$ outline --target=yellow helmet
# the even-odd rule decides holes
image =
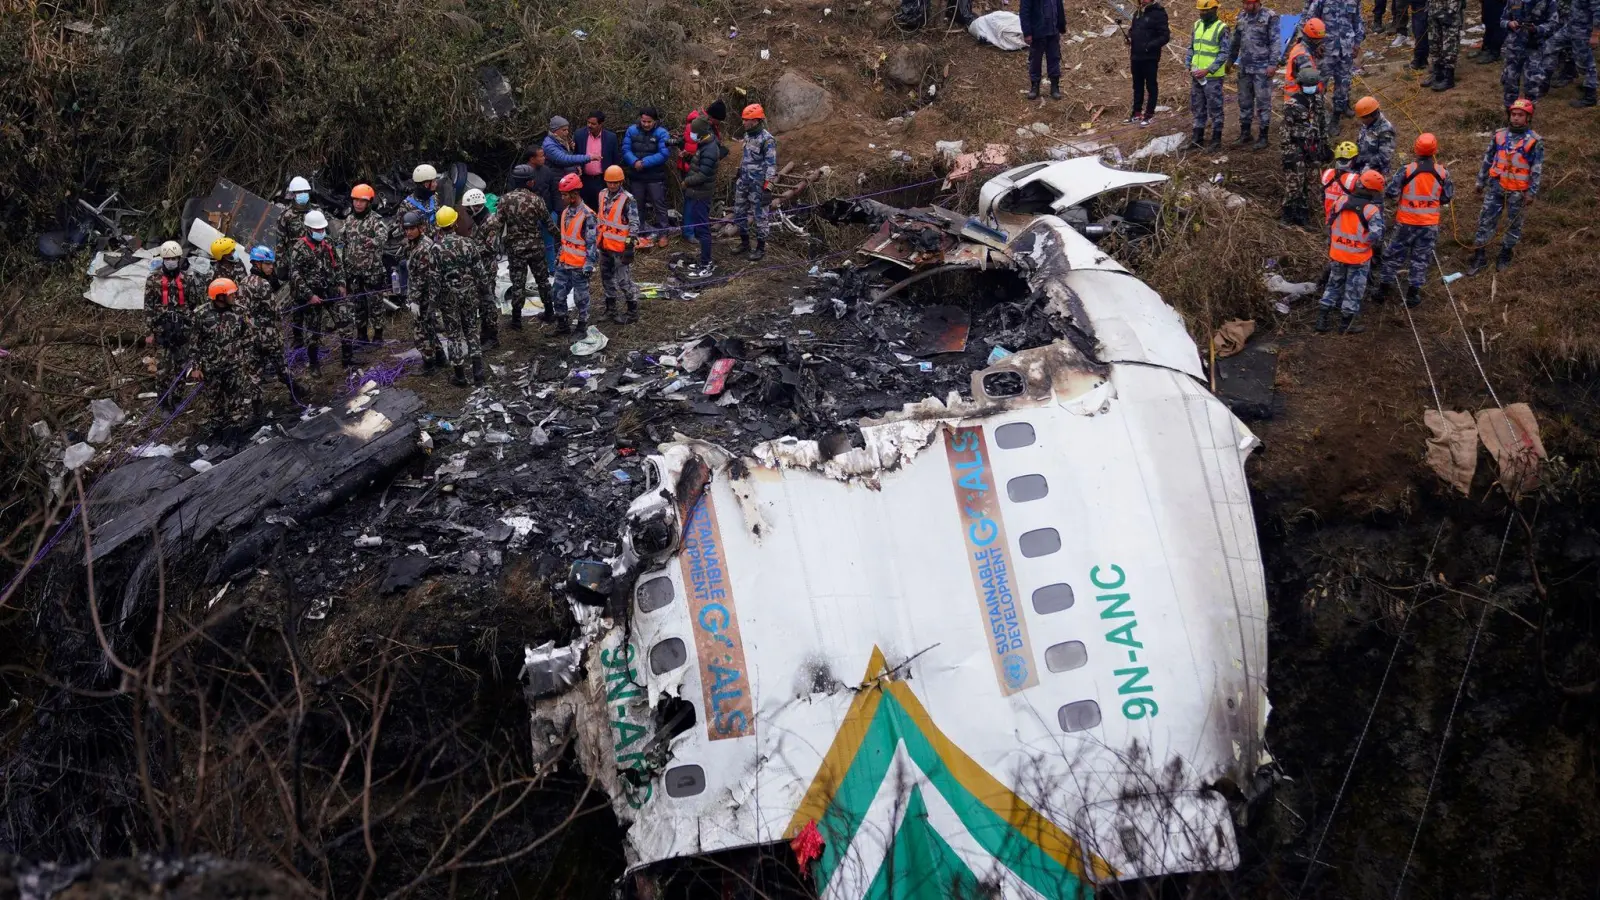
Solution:
[[[236,242],[230,237],[223,236],[213,241],[210,247],[210,254],[214,260],[220,260],[230,256],[234,253],[237,248]]]
[[[442,206],[436,211],[435,218],[435,222],[438,227],[443,228],[448,228],[454,225],[458,219],[458,215],[455,209],[449,206]]]
[[[1347,160],[1354,159],[1359,153],[1359,147],[1353,142],[1349,141],[1345,141],[1338,144],[1334,150],[1334,158],[1340,160]]]
[[[1219,8],[1219,4],[1218,0],[1197,0],[1195,9],[1203,11],[1206,10],[1213,10]]]

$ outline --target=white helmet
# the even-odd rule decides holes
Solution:
[[[319,210],[314,209],[307,212],[304,217],[304,224],[307,229],[312,230],[322,230],[327,228],[328,224],[326,216]]]
[[[422,183],[436,179],[439,177],[436,169],[431,164],[420,164],[413,171],[412,178],[415,183]]]
[[[486,205],[486,197],[482,190],[475,188],[471,188],[466,191],[462,200],[462,205],[469,207],[479,207]]]
[[[181,259],[184,254],[181,246],[177,241],[168,240],[161,244],[158,250],[158,256],[163,259]]]
[[[306,192],[310,191],[311,187],[307,179],[301,176],[293,176],[290,181],[287,189],[289,193]]]

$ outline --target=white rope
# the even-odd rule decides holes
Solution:
[[[1504,406],[1498,397],[1480,360],[1477,352],[1472,343],[1470,334],[1461,315],[1458,305],[1454,299],[1449,282],[1444,284],[1451,307],[1462,330],[1464,339],[1472,359],[1497,406],[1504,410]],[[1445,274],[1436,250],[1433,255],[1442,280]]]
[[[1418,348],[1429,384],[1435,400],[1435,408],[1442,414],[1444,410],[1438,389],[1435,381],[1416,325],[1409,306],[1402,300],[1401,305],[1413,333],[1414,339]]]

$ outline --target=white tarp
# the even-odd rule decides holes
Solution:
[[[994,46],[1001,50],[1012,51],[1025,49],[1019,15],[1005,11],[995,11],[974,19],[968,26],[969,33],[978,40]]]
[[[106,265],[104,252],[96,252],[88,268],[89,285],[83,296],[87,299],[106,308],[122,310],[143,310],[144,285],[151,270],[150,260],[154,257],[154,250],[142,249],[133,252],[134,261],[108,274],[97,275]]]

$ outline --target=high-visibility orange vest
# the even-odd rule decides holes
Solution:
[[[1324,219],[1326,224],[1331,218],[1333,209],[1336,203],[1355,189],[1358,177],[1355,172],[1338,170],[1337,168],[1328,168],[1322,173],[1321,180],[1324,190]]]
[[[1530,130],[1515,140],[1511,140],[1509,130],[1503,128],[1495,132],[1494,139],[1497,150],[1495,160],[1490,169],[1489,176],[1498,177],[1501,188],[1508,191],[1521,192],[1529,191],[1531,184],[1531,154],[1539,138]]]
[[[628,224],[625,219],[626,204],[630,197],[627,191],[618,191],[614,200],[608,201],[608,192],[602,192],[599,199],[600,207],[598,225],[598,234],[601,247],[605,250],[613,252],[624,252],[630,233]]]
[[[1366,204],[1358,209],[1352,198],[1347,197],[1340,200],[1334,209],[1330,225],[1330,243],[1329,256],[1333,261],[1349,264],[1365,263],[1372,258],[1372,246],[1368,224],[1373,216],[1377,215],[1382,211],[1374,204]]]
[[[1418,226],[1431,226],[1440,224],[1443,192],[1443,181],[1447,174],[1446,168],[1436,165],[1430,157],[1424,165],[1421,161],[1408,164],[1403,171],[1401,195],[1396,217],[1397,223]]]
[[[561,215],[561,246],[558,258],[559,264],[572,268],[584,268],[588,261],[585,233],[588,217],[593,213],[586,205],[580,202],[577,206],[565,208]]]
[[[1297,41],[1289,48],[1283,74],[1285,100],[1291,99],[1295,94],[1300,93],[1300,88],[1296,80],[1296,75],[1300,67],[1306,63],[1314,61],[1312,55],[1302,42]]]

